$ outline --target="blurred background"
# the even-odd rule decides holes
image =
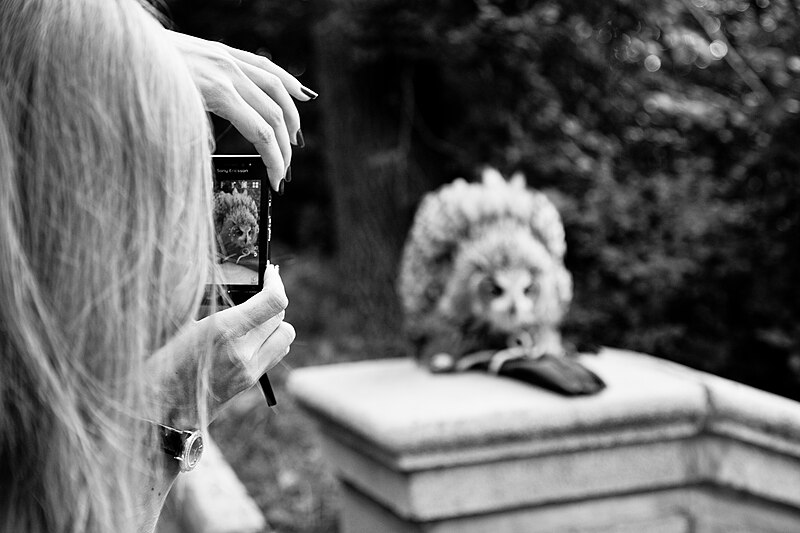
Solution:
[[[307,147],[294,150],[293,180],[274,204],[274,258],[281,266],[291,303],[286,315],[299,334],[285,365],[273,371],[280,406],[270,413],[255,392],[234,406],[211,428],[219,444],[277,532],[336,531],[336,485],[322,463],[312,430],[282,386],[291,367],[406,354],[393,284],[404,239],[422,194],[458,177],[474,178],[486,163],[508,174],[520,169],[533,187],[546,191],[559,206],[567,231],[567,267],[574,273],[576,297],[564,329],[572,341],[633,349],[675,361],[795,399],[800,399],[800,144],[800,5],[786,0],[540,0],[164,0],[165,11],[178,30],[271,57],[321,95],[316,101],[299,104]],[[215,124],[218,153],[256,153],[225,123]]]

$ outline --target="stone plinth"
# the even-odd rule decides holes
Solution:
[[[405,359],[381,360],[314,367],[294,371],[289,382],[291,392],[318,423],[326,457],[340,479],[343,492],[342,533],[369,532],[613,532],[800,531],[800,404],[642,354],[609,349],[581,359],[607,382],[607,389],[594,397],[567,398],[520,382],[479,373],[432,375]]]

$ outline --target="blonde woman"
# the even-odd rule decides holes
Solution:
[[[279,188],[288,162],[286,138],[296,142],[299,122],[285,103],[264,92],[283,112],[283,120],[249,96],[237,100],[228,93],[214,101],[215,90],[230,83],[238,93],[236,71],[227,70],[227,81],[201,78],[217,68],[164,29],[134,0],[1,0],[0,5],[0,532],[152,532],[166,495],[182,464],[164,451],[164,427],[182,434],[202,430],[228,400],[248,387],[287,353],[295,331],[282,319],[287,300],[277,269],[269,266],[263,291],[246,303],[194,323],[212,258],[209,134],[204,108],[227,113],[241,130],[252,126],[274,188]],[[248,70],[247,78],[254,80],[273,79]],[[286,83],[286,89],[306,96],[297,86]]]

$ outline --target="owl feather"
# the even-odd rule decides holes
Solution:
[[[543,193],[527,188],[523,175],[517,174],[507,181],[493,168],[483,170],[482,182],[472,184],[460,178],[425,196],[416,214],[402,256],[397,288],[404,314],[407,334],[417,348],[417,356],[424,360],[443,350],[457,358],[474,351],[489,349],[500,350],[521,338],[532,339],[534,351],[559,355],[564,352],[558,328],[572,298],[572,279],[563,262],[566,249],[564,229],[557,209]]]

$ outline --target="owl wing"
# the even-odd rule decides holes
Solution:
[[[234,199],[233,195],[227,192],[219,191],[214,194],[213,203],[213,218],[216,231],[218,235],[221,234],[223,225],[231,210],[234,204]]]
[[[450,274],[452,268],[453,256],[459,244],[467,236],[468,224],[464,210],[458,198],[472,195],[472,186],[461,178],[427,195],[423,199],[417,211],[402,254],[398,283],[398,293],[406,316],[413,320],[416,317],[422,319],[434,308],[445,286],[445,281]]]

